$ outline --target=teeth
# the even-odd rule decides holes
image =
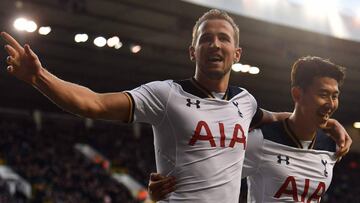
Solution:
[[[220,61],[223,59],[219,56],[212,56],[214,57],[210,57],[209,60],[212,61]]]

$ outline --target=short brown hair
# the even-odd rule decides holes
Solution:
[[[225,12],[217,9],[212,9],[205,13],[198,19],[193,28],[192,37],[192,46],[195,46],[196,41],[198,37],[198,29],[201,24],[202,23],[207,20],[216,19],[220,19],[225,20],[230,23],[234,31],[235,47],[239,46],[239,29],[232,18]]]
[[[329,77],[335,79],[338,83],[340,87],[342,85],[345,77],[345,67],[340,66],[333,63],[328,59],[324,59],[320,57],[314,56],[307,56],[300,58],[293,64],[291,74],[291,85],[301,87],[299,88],[305,89],[312,84],[314,78],[319,77]]]

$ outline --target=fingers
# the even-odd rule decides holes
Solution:
[[[20,53],[23,52],[23,48],[22,47],[12,36],[5,32],[1,32],[1,37],[12,47],[18,52]]]
[[[16,61],[13,57],[9,56],[8,56],[6,60],[6,62],[9,66],[14,67],[20,66],[19,65],[18,61]]]
[[[7,72],[11,74],[15,71],[14,70],[13,66],[8,66],[7,68]]]
[[[11,56],[15,58],[18,54],[18,53],[14,48],[9,45],[5,45],[5,49],[7,53]]]
[[[174,186],[170,186],[164,189],[155,191],[152,194],[152,198],[156,200],[156,201],[164,199],[168,194],[174,191],[175,191],[175,186],[173,185]]]
[[[165,177],[158,173],[151,173],[150,175],[150,179],[151,181],[155,181],[160,180],[165,178]]]
[[[349,151],[352,144],[352,140],[348,133],[345,134],[345,139],[343,147],[341,147],[337,150],[336,155],[336,157],[338,158],[338,162],[340,160],[342,156],[346,155]]]
[[[24,46],[25,52],[28,56],[30,56],[31,59],[37,59],[37,55],[33,52],[28,44],[27,44]]]
[[[150,175],[150,181],[148,186],[148,190],[151,198],[152,200],[157,201],[165,198],[167,194],[174,191],[175,189],[175,178],[173,177],[166,177],[161,175],[157,173],[153,173],[151,174]]]
[[[152,179],[149,185],[149,188],[154,188],[154,189],[163,187],[164,188],[172,184],[175,184],[175,178],[173,177],[163,177],[163,179],[161,179],[154,181]]]

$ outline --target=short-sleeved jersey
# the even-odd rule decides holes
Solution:
[[[133,121],[150,123],[153,127],[156,163],[158,172],[164,175],[176,177],[176,190],[161,202],[178,202],[215,203],[221,202],[232,203],[237,203],[239,197],[241,173],[246,145],[246,139],[251,121],[257,111],[257,104],[253,96],[244,89],[236,87],[229,87],[223,99],[211,98],[211,94],[201,87],[195,79],[180,81],[159,81],[148,83],[128,92],[133,104]]]
[[[248,202],[319,202],[321,198],[331,183],[333,168],[336,162],[335,154],[336,148],[335,142],[327,135],[322,130],[318,130],[308,149],[302,149],[302,142],[296,138],[285,121],[271,123],[249,133],[248,142],[248,146],[245,157],[243,172],[242,176],[247,177],[248,189]]]

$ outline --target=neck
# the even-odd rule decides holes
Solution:
[[[226,92],[227,88],[228,88],[229,78],[229,74],[227,74],[224,76],[218,79],[215,79],[200,75],[201,74],[195,74],[194,79],[209,91],[211,92],[213,91],[218,93],[221,92]]]
[[[289,123],[290,127],[295,134],[299,140],[304,141],[311,141],[315,135],[316,133],[317,128],[312,122],[310,119],[306,118],[303,116],[295,109],[294,111],[289,118]]]

